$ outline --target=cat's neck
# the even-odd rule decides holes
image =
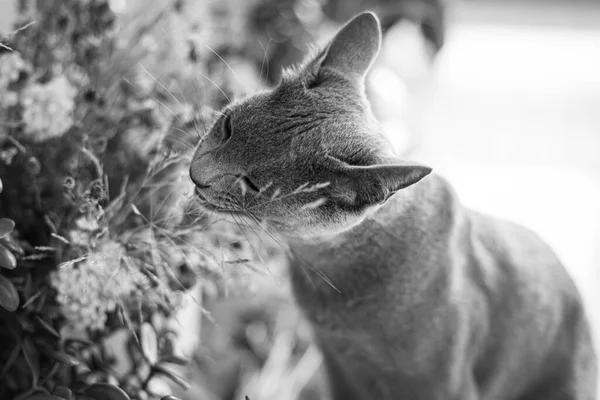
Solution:
[[[334,287],[346,293],[366,289],[364,285],[369,279],[371,264],[383,264],[390,247],[399,247],[413,240],[414,231],[412,227],[415,223],[416,215],[414,211],[418,190],[411,189],[394,195],[386,204],[370,212],[364,220],[354,227],[340,232],[302,237],[286,237],[292,259],[292,275],[301,285],[305,278],[316,290],[320,285],[325,292]]]
[[[454,206],[454,196],[447,188],[444,181],[436,178],[427,178],[420,184],[406,189],[393,196],[386,204],[369,215],[363,222],[349,230],[327,237],[291,238],[288,243],[290,250],[291,264],[290,275],[298,297],[309,296],[305,299],[299,298],[300,303],[314,303],[310,296],[322,299],[324,304],[341,297],[345,299],[364,298],[382,290],[389,285],[393,285],[403,304],[411,304],[422,295],[418,292],[434,286],[439,279],[446,279],[450,271],[443,271],[445,263],[429,260],[435,256],[431,250],[429,230],[433,230],[442,235],[449,235],[455,225],[452,216],[458,214],[447,209]],[[432,268],[422,269],[414,267],[423,263],[431,264]],[[433,190],[436,196],[426,201],[424,196]]]
[[[404,220],[403,215],[410,211],[418,195],[419,188],[411,187],[402,192],[396,194],[387,202],[383,205],[375,207],[367,213],[364,219],[357,224],[348,228],[335,231],[323,232],[315,232],[299,235],[292,230],[288,232],[281,232],[281,236],[291,248],[313,247],[327,244],[330,246],[336,246],[345,243],[350,243],[355,242],[357,238],[368,236],[377,230],[384,229],[389,229],[391,225],[399,225]]]

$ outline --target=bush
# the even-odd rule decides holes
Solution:
[[[260,85],[255,66],[260,62],[244,56],[244,47],[235,40],[239,28],[229,22],[227,2],[136,1],[123,13],[119,1],[91,0],[41,0],[19,2],[19,16],[14,34],[0,40],[0,175],[3,191],[0,195],[0,336],[0,399],[35,399],[78,398],[117,399],[159,397],[167,394],[158,377],[165,377],[179,385],[187,385],[173,367],[186,362],[177,348],[177,335],[170,322],[185,298],[201,288],[234,284],[245,285],[251,272],[244,265],[256,256],[269,258],[271,249],[257,250],[233,245],[243,238],[238,228],[216,223],[196,209],[187,172],[191,150],[213,120],[215,112],[239,91]],[[218,54],[231,53],[240,70],[250,75],[242,77],[243,86],[223,64]],[[115,339],[124,345],[126,355],[114,351]]]

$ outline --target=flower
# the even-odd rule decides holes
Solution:
[[[11,52],[11,53],[0,55],[0,93],[4,93],[0,98],[0,107],[10,107],[16,105],[18,102],[18,94],[8,88],[10,84],[19,80],[22,72],[31,72],[31,66],[26,62],[23,59],[18,52]]]
[[[86,330],[100,330],[104,328],[107,318],[107,314],[114,311],[121,300],[128,296],[146,281],[145,277],[138,271],[133,271],[122,265],[122,260],[125,254],[125,250],[118,242],[108,241],[99,246],[98,250],[91,253],[82,261],[63,263],[51,276],[51,284],[57,291],[57,300],[70,323],[75,329]]]
[[[6,90],[10,83],[16,82],[19,79],[21,72],[31,72],[31,67],[21,56],[18,52],[14,51],[6,54],[0,55],[0,91]]]
[[[39,142],[52,138],[62,136],[73,124],[73,113],[75,106],[74,96],[78,93],[65,76],[60,76],[45,84],[34,83],[27,87],[23,92],[21,98],[21,104],[23,107],[23,118],[26,129],[24,133],[29,139]]]

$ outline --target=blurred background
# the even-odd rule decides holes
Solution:
[[[583,292],[596,326],[600,328],[600,1],[590,0],[347,0],[240,0],[178,2],[185,9],[191,32],[176,23],[161,25],[159,36],[191,58],[213,57],[201,75],[234,97],[276,83],[283,68],[301,60],[310,45],[330,37],[343,22],[361,10],[374,9],[382,17],[385,33],[381,54],[370,75],[367,89],[375,112],[400,155],[428,164],[451,181],[465,205],[527,225],[548,241],[568,267]],[[188,348],[201,344],[193,357],[192,391],[180,396],[187,398],[243,399],[246,394],[253,400],[305,398],[319,398],[323,390],[319,369],[320,358],[310,343],[310,335],[289,304],[285,290],[276,290],[283,281],[274,274],[262,274],[256,281],[264,294],[260,296],[247,291],[233,292],[224,300],[205,303],[212,316],[204,322],[199,305],[192,304],[181,312],[182,319],[196,325],[191,331]],[[111,7],[127,21],[150,21],[164,9],[150,1],[112,0]],[[0,0],[0,33],[12,32],[18,2]],[[168,75],[163,65],[145,65],[159,81]],[[215,109],[226,103],[226,99],[210,100]],[[195,96],[181,89],[182,97]],[[194,335],[200,325],[203,334]]]

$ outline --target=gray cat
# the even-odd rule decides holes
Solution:
[[[291,279],[297,303],[310,322],[325,359],[334,400],[398,399],[409,400],[595,400],[596,362],[589,327],[578,291],[553,251],[532,232],[520,226],[465,209],[447,182],[426,168],[396,159],[373,117],[364,94],[364,78],[379,50],[381,34],[377,16],[365,12],[348,23],[322,51],[309,58],[305,64],[286,73],[278,87],[229,105],[196,150],[189,173],[206,208],[222,214],[266,223],[266,228],[285,239],[289,246]]]

